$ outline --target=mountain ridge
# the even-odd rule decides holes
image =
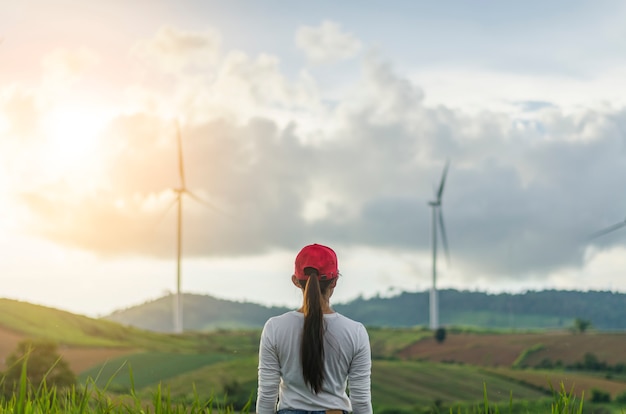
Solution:
[[[482,328],[523,329],[565,329],[571,326],[576,318],[589,320],[597,330],[626,330],[626,294],[607,291],[544,290],[519,293],[492,293],[446,289],[439,291],[440,321],[443,326],[468,326]],[[290,310],[286,307],[273,307],[247,302],[239,302],[216,298],[210,295],[184,294],[183,301],[186,330],[201,331],[220,329],[244,329],[261,328],[267,319]],[[335,310],[368,326],[391,327],[408,327],[428,324],[428,291],[416,292],[403,292],[391,297],[358,298],[348,302],[332,305]],[[173,319],[171,315],[172,295],[168,295],[111,313],[103,318],[143,329],[161,332],[173,332]]]

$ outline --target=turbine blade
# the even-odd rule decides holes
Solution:
[[[182,146],[182,140],[180,128],[178,121],[176,121],[177,139],[178,149],[179,169],[181,184],[181,189],[185,189],[186,187],[184,169],[183,157]]]
[[[450,258],[447,240],[442,211],[440,206],[438,210],[438,213],[439,223],[441,235],[442,245],[443,243],[444,250],[448,263],[450,262]]]
[[[201,198],[195,194],[187,190],[184,190],[185,195],[186,194],[196,201],[205,206],[223,215],[231,217],[230,216],[230,215],[219,208],[213,204]]]
[[[168,206],[161,214],[158,218],[154,225],[152,227],[152,232],[160,224],[171,210],[177,203],[179,199],[180,195],[177,195]]]
[[[609,226],[610,227],[608,227],[591,234],[588,238],[588,240],[594,239],[596,238],[612,232],[626,226],[626,221]]]
[[[443,192],[447,174],[449,166],[449,161],[446,161],[441,180],[438,192],[437,193],[437,201],[441,201],[442,194]]]

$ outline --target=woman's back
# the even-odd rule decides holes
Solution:
[[[304,382],[300,352],[301,336],[296,333],[303,331],[304,315],[296,310],[271,319],[266,323],[261,341],[259,375],[259,397],[264,396],[257,403],[260,414],[265,406],[272,410],[276,403],[276,397],[279,397],[279,409],[288,408],[297,408],[303,410],[340,409],[357,413],[371,413],[370,396],[370,351],[368,335],[363,325],[337,313],[325,314],[324,319],[325,332],[324,337],[324,380],[321,391],[317,394],[313,393],[310,386]],[[262,386],[266,384],[271,390],[276,383],[280,383],[279,395],[266,393]],[[346,380],[349,380],[350,398],[346,393]]]

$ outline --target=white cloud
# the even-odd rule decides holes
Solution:
[[[405,77],[398,74],[390,63],[382,61],[378,55],[370,54],[364,60],[362,66],[362,77],[354,82],[349,93],[343,97],[337,107],[337,113],[339,117],[348,119],[353,115],[367,116],[367,123],[380,125],[389,124],[396,124],[400,125],[409,123],[420,110],[424,95],[422,89],[416,84]]]
[[[304,26],[298,29],[296,36],[296,45],[305,52],[307,58],[316,63],[327,63],[354,57],[360,51],[362,47],[361,41],[353,34],[344,32],[339,24],[327,20],[322,22],[320,26],[316,27]]]
[[[19,85],[13,85],[0,91],[0,111],[3,116],[4,129],[0,133],[4,132],[6,138],[2,144],[6,145],[8,141],[18,142],[21,141],[27,141],[36,137],[39,127],[39,120],[41,113],[41,106],[40,99],[35,92],[29,90]]]
[[[216,108],[220,107],[229,109],[233,115],[241,119],[247,119],[253,116],[274,116],[283,111],[291,117],[298,111],[308,112],[319,107],[319,98],[315,81],[306,72],[302,72],[298,78],[291,80],[281,71],[279,58],[271,55],[261,54],[254,59],[242,52],[235,51],[227,54],[219,67],[219,71],[211,87],[206,89],[209,95],[209,103]]]
[[[156,61],[160,68],[167,73],[177,73],[187,68],[195,66],[202,68],[206,68],[214,64],[220,52],[221,36],[216,29],[207,29],[203,31],[186,31],[167,25],[160,28],[154,37],[148,40],[139,41],[133,48],[133,54],[149,61]]]

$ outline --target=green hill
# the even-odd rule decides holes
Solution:
[[[287,308],[270,307],[244,302],[237,302],[219,299],[206,295],[184,294],[183,299],[184,329],[191,331],[210,331],[220,329],[254,329],[262,327],[268,318],[285,312]],[[173,325],[172,308],[174,301],[172,294],[155,300],[146,302],[140,305],[116,311],[109,315],[105,319],[117,322],[126,325],[134,326],[144,329],[159,332],[173,332]]]
[[[461,326],[515,330],[524,329],[563,329],[571,326],[576,318],[590,320],[595,328],[601,330],[626,330],[626,294],[609,292],[545,291],[533,291],[517,294],[502,293],[498,294],[451,290],[441,290],[439,294],[441,324],[445,326]],[[183,299],[185,330],[202,331],[220,329],[234,329],[261,328],[268,318],[286,312],[286,308],[264,306],[250,303],[222,300],[209,296],[184,294]],[[358,298],[347,303],[333,305],[337,311],[368,326],[399,327],[424,326],[428,324],[428,292],[405,292],[393,297]],[[105,318],[123,324],[160,332],[171,332],[173,327],[171,314],[173,299],[171,295],[115,312]]]
[[[511,395],[516,404],[537,404],[549,397],[549,376],[555,385],[564,380],[576,385],[576,393],[584,391],[587,397],[594,388],[609,391],[614,398],[626,391],[626,385],[620,374],[610,378],[602,371],[594,372],[560,370],[540,371],[534,367],[546,367],[546,360],[570,365],[592,353],[615,368],[623,363],[624,333],[599,333],[575,334],[562,331],[556,332],[512,333],[479,331],[469,333],[463,330],[451,329],[444,344],[436,343],[430,331],[424,328],[398,328],[368,327],[373,355],[372,390],[376,412],[418,412],[417,407],[474,403],[481,400],[486,386],[490,401],[508,403]],[[93,377],[99,386],[116,393],[127,393],[133,387],[141,399],[150,400],[159,386],[176,402],[191,402],[196,394],[203,400],[228,394],[230,401],[245,403],[256,390],[257,358],[260,330],[214,330],[210,332],[190,332],[180,335],[151,332],[121,325],[112,321],[94,319],[24,302],[0,299],[0,343],[10,336],[36,337],[52,339],[62,344],[63,358],[84,357],[85,349],[98,351],[125,348],[124,354],[102,354],[94,351],[92,361],[77,373],[82,383]],[[526,370],[510,368],[521,358]]]
[[[138,329],[127,327],[105,320],[97,320],[56,309],[8,299],[0,299],[0,307],[1,323],[4,327],[27,336],[49,338],[62,344],[96,346],[127,346],[132,345],[128,338],[135,338],[129,333],[139,333]],[[153,333],[145,332],[142,335],[153,336]]]
[[[197,336],[191,333],[183,335],[164,335],[130,326],[125,326],[107,319],[95,319],[52,308],[20,301],[0,298],[0,326],[25,337],[50,339],[64,346],[137,348],[144,349],[166,351],[174,350],[178,352],[195,350],[200,346]]]

